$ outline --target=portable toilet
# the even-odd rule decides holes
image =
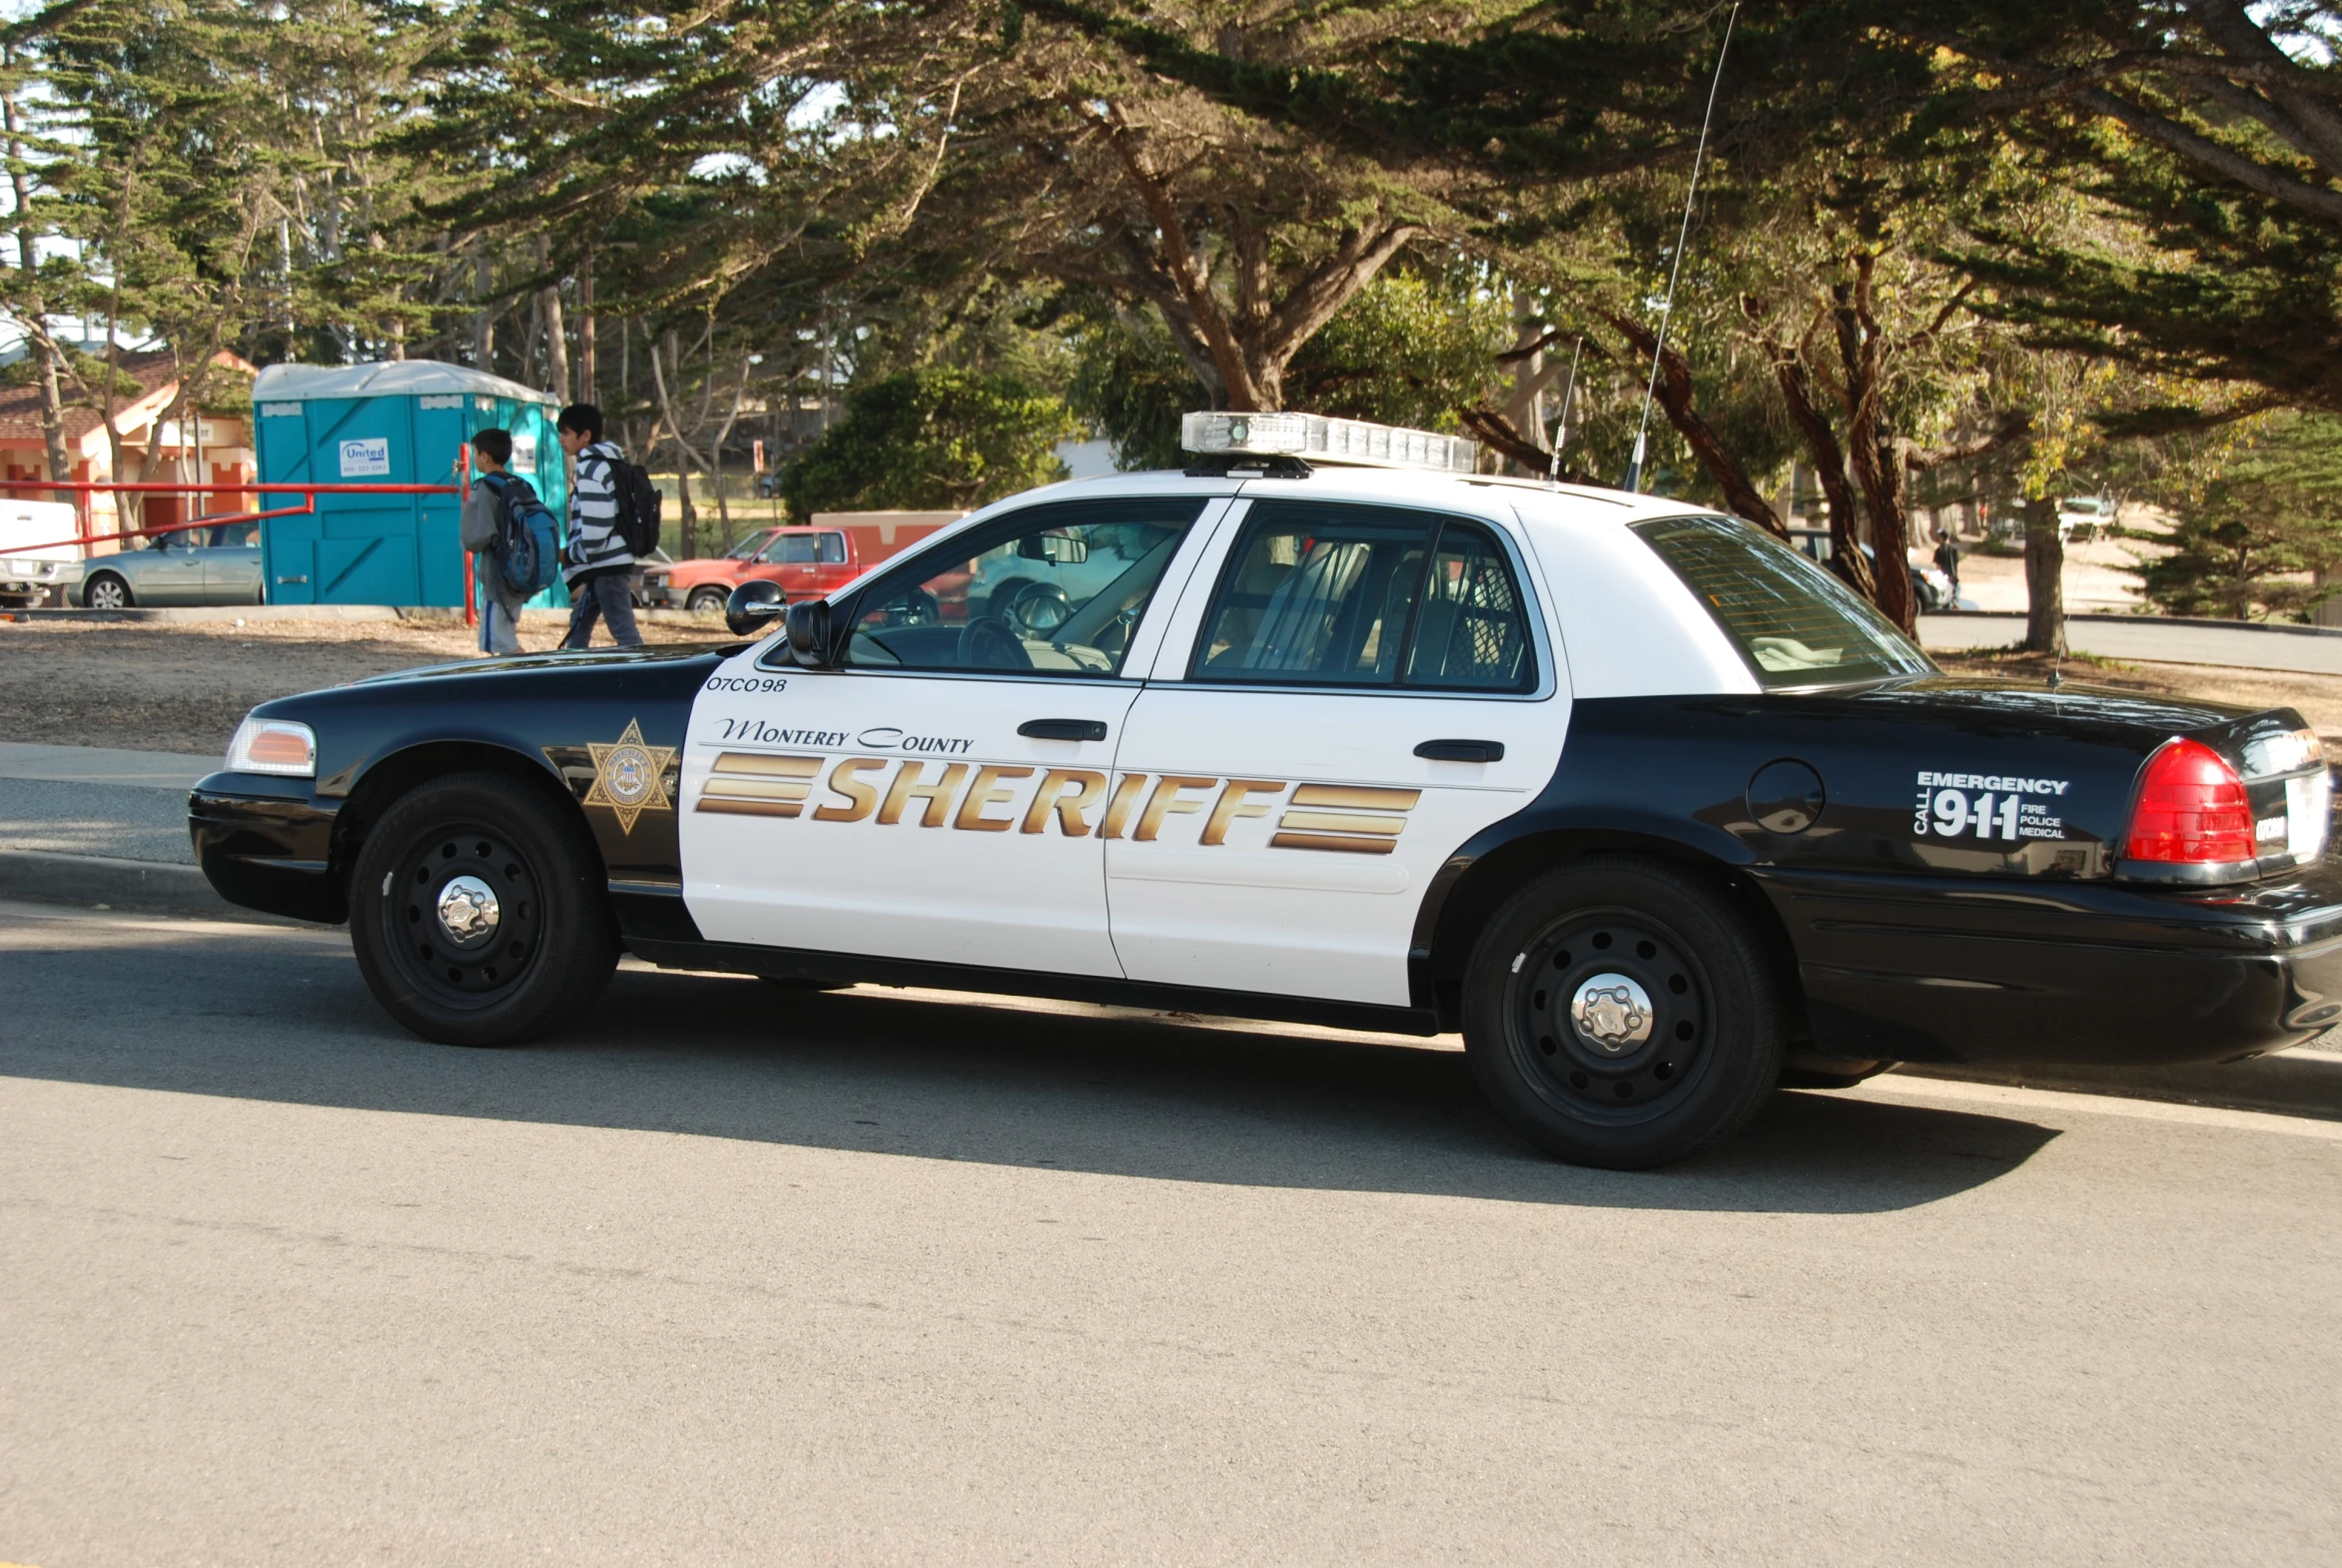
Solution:
[[[254,385],[255,434],[261,483],[455,485],[461,481],[465,444],[481,428],[505,427],[513,436],[512,470],[530,481],[557,517],[566,517],[566,465],[553,431],[559,405],[546,393],[469,368],[432,361],[398,361],[340,367],[288,364],[262,369]],[[263,528],[267,602],[460,606],[464,601],[465,562],[458,535],[458,494],[331,493],[316,496],[316,513],[268,519]],[[558,581],[530,603],[557,607],[569,601]],[[264,508],[301,504],[297,493],[263,494]]]

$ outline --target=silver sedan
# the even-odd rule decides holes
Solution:
[[[94,557],[87,562],[79,586],[72,591],[73,602],[87,608],[122,608],[138,605],[258,604],[265,601],[259,523],[228,523],[155,536],[147,547]]]

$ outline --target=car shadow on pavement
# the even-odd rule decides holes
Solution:
[[[11,941],[0,996],[0,1074],[294,1104],[635,1130],[1174,1180],[1467,1196],[1525,1202],[1668,1209],[1863,1213],[1906,1208],[1967,1191],[2025,1163],[2057,1130],[2004,1116],[1824,1094],[1781,1093],[1740,1138],[1658,1173],[1608,1173],[1556,1165],[1523,1146],[1483,1105],[1460,1052],[1440,1046],[1086,1009],[1040,1011],[1022,1004],[863,989],[833,994],[795,993],[752,980],[625,970],[584,1020],[554,1041],[499,1051],[470,1051],[424,1044],[391,1024],[367,994],[346,947],[330,932],[241,937],[229,926],[83,948],[59,922],[54,941]],[[103,999],[103,1006],[40,1006],[33,997]]]

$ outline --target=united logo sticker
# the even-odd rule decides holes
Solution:
[[[623,833],[630,834],[638,816],[645,810],[670,811],[674,809],[664,785],[664,772],[676,755],[676,748],[646,746],[637,719],[633,719],[614,744],[588,743],[594,767],[594,778],[583,804],[610,807]]]

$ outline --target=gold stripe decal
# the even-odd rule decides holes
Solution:
[[[1411,811],[1419,801],[1421,792],[1417,790],[1302,784],[1295,791],[1290,805],[1299,808],[1328,808],[1338,810],[1387,810],[1401,812]]]
[[[799,815],[823,766],[825,758],[741,752],[725,752],[718,754],[695,809],[703,813],[795,818]]]
[[[1421,793],[1417,790],[1305,784],[1294,790],[1290,809],[1281,814],[1269,844],[1273,848],[1389,855]]]

